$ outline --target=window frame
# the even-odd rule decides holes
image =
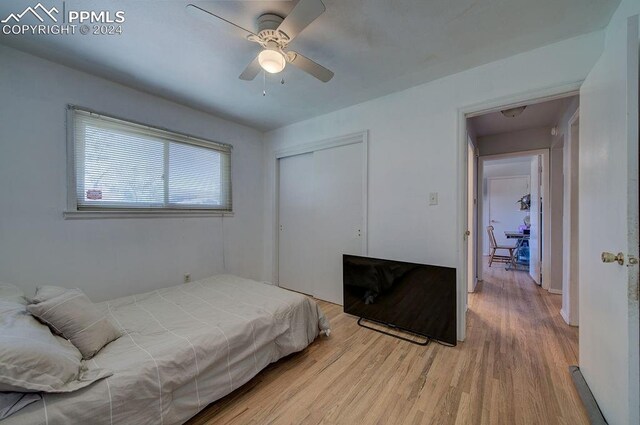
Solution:
[[[67,172],[67,207],[63,214],[65,219],[119,218],[184,217],[234,216],[233,204],[232,177],[232,159],[233,145],[214,141],[161,127],[151,125],[95,111],[91,109],[69,104],[66,111],[66,150]],[[192,206],[180,207],[175,204],[163,203],[162,207],[147,208],[143,207],[135,207],[131,208],[111,206],[79,207],[79,203],[77,198],[75,120],[76,111],[118,121],[151,130],[166,133],[175,136],[181,140],[174,140],[169,137],[162,137],[170,143],[165,143],[165,168],[169,162],[166,153],[171,142],[206,148],[227,154],[228,166],[228,188],[223,185],[222,191],[228,190],[229,208],[196,207]]]

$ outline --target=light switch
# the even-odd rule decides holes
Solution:
[[[433,206],[434,205],[438,205],[438,194],[437,192],[433,192],[429,194],[429,205]]]

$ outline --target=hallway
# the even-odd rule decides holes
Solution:
[[[479,282],[475,293],[469,296],[468,344],[475,345],[483,344],[490,347],[494,386],[504,406],[512,416],[506,423],[522,423],[516,418],[521,415],[529,418],[523,423],[569,423],[573,424],[588,423],[587,419],[568,372],[568,366],[578,364],[578,328],[567,325],[560,315],[562,296],[550,293],[535,284],[527,272],[505,270],[504,264],[495,264],[490,268],[484,260],[483,282]]]

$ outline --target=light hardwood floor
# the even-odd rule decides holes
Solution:
[[[358,327],[356,318],[343,314],[340,306],[319,302],[331,320],[333,332],[329,338],[321,337],[303,351],[271,365],[247,384],[221,400],[212,404],[190,421],[189,425],[238,424],[551,424],[587,424],[588,420],[568,373],[568,365],[577,364],[578,331],[564,323],[559,313],[561,298],[537,287],[525,272],[506,272],[502,266],[495,266],[485,271],[485,280],[470,297],[467,340],[453,349],[433,343],[424,348]]]

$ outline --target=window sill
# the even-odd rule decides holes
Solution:
[[[70,219],[100,219],[145,218],[169,218],[212,217],[229,217],[235,214],[232,212],[227,212],[207,210],[200,211],[198,210],[164,210],[152,211],[146,210],[142,211],[120,210],[87,210],[85,211],[65,211],[63,214],[65,220]]]

